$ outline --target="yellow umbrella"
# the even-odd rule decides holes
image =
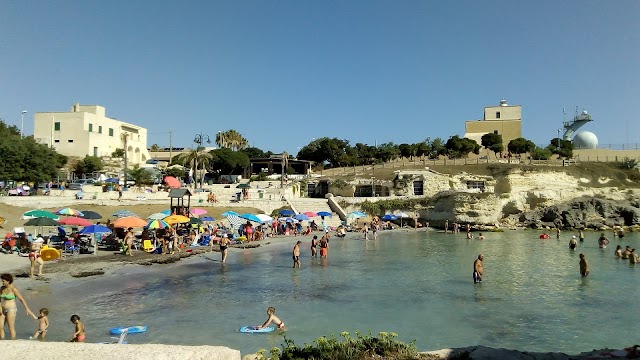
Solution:
[[[172,215],[162,219],[162,220],[167,223],[173,225],[173,224],[182,223],[186,223],[190,221],[188,217],[181,215]]]

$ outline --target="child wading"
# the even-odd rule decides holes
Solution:
[[[279,330],[286,330],[285,325],[275,314],[275,308],[273,307],[269,307],[267,311],[268,317],[268,318],[263,325],[257,327],[257,329],[261,329],[267,326],[272,322],[276,325]]]
[[[33,319],[38,320],[39,325],[38,329],[31,338],[32,339],[38,339],[39,336],[42,335],[42,340],[46,340],[46,335],[47,329],[49,325],[48,316],[49,312],[47,308],[42,308],[39,312],[39,316],[37,316],[33,315]]]
[[[77,315],[72,315],[70,321],[75,324],[75,331],[72,338],[71,338],[70,342],[85,342],[86,337],[85,334],[85,329],[84,324],[80,321],[80,317]]]

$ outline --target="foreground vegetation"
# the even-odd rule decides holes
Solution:
[[[285,336],[285,341],[281,349],[276,347],[271,349],[267,357],[267,350],[259,350],[258,359],[287,360],[355,360],[378,359],[410,360],[417,359],[434,359],[436,358],[418,352],[414,345],[415,340],[409,344],[405,344],[397,340],[395,333],[380,332],[378,336],[364,335],[356,331],[356,337],[351,337],[347,331],[340,334],[345,340],[338,339],[333,336],[317,338],[312,344],[306,344],[302,347],[297,345]]]

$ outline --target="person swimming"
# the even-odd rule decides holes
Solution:
[[[572,250],[576,249],[577,245],[577,243],[576,236],[572,236],[572,237],[569,242],[569,248]]]

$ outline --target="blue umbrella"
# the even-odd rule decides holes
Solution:
[[[300,221],[306,220],[310,220],[310,219],[307,215],[303,214],[298,214],[293,217],[293,218]]]
[[[350,218],[363,218],[367,216],[362,212],[358,211],[357,211],[355,211],[348,214],[349,219]]]
[[[221,214],[221,215],[226,217],[233,216],[239,216],[239,214],[233,211],[228,211]]]
[[[106,233],[110,233],[111,231],[110,229],[102,225],[90,225],[85,227],[78,233],[83,234]]]
[[[160,212],[160,213],[164,214],[168,216],[172,215],[172,211],[169,209],[167,209]]]
[[[214,218],[210,216],[206,216],[200,219],[203,221],[215,221],[215,218]]]
[[[299,222],[299,221],[293,218],[289,217],[284,218],[283,216],[283,218],[279,218],[278,221],[290,223],[295,223]]]
[[[246,214],[239,215],[239,217],[244,219],[259,223],[263,223],[262,222],[256,215],[248,213],[244,213]]]
[[[104,181],[107,183],[117,183],[115,184],[119,183],[119,179],[115,178],[108,178]]]
[[[285,216],[290,216],[295,215],[295,212],[289,209],[282,209],[284,210],[280,210],[279,214]]]
[[[324,211],[320,211],[322,212],[318,212],[317,215],[320,216],[324,217],[325,216],[331,217],[332,215],[332,213]]]
[[[395,215],[391,214],[387,214],[381,217],[381,219],[385,221],[392,221],[397,220],[397,217]]]

